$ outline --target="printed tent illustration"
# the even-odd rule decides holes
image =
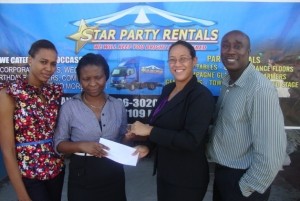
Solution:
[[[127,26],[133,24],[137,26],[146,26],[150,25],[163,26],[163,27],[176,25],[183,26],[191,26],[198,25],[207,27],[216,24],[216,22],[208,20],[191,17],[165,11],[151,6],[145,5],[138,5],[118,12],[103,16],[87,19],[85,21],[87,24],[95,26],[107,26],[105,25],[114,26]],[[79,26],[80,24],[80,20],[73,23],[74,25]]]

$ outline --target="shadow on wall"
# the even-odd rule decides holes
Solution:
[[[6,179],[7,174],[4,166],[2,154],[0,151],[0,181],[4,179],[5,177]]]

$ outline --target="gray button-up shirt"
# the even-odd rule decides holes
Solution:
[[[284,128],[284,121],[278,98],[277,90],[271,82],[259,72],[255,70],[255,67],[250,63],[238,80],[233,84],[229,86],[229,74],[224,78],[221,93],[217,104],[216,119],[208,148],[209,155],[214,162],[229,167],[239,169],[248,169],[240,181],[241,190],[245,196],[249,196],[254,191],[262,193],[269,187],[278,172],[282,166],[285,155],[286,145],[286,134]]]
[[[103,138],[115,141],[120,141],[120,140],[126,132],[127,124],[127,113],[122,101],[106,94],[107,101],[103,108],[101,115],[101,123],[97,118],[91,109],[83,102],[81,98],[81,94],[77,94],[69,100],[64,103],[61,108],[59,114],[59,118],[56,130],[55,129],[54,141],[55,151],[60,142],[65,141],[70,141],[74,142],[83,141],[92,141],[99,142],[100,137]],[[102,128],[100,128],[100,122]]]

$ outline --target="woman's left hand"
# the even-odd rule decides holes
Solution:
[[[147,146],[141,145],[139,145],[135,147],[136,151],[132,154],[134,155],[139,154],[138,157],[139,159],[143,158],[148,155],[149,151],[149,148]]]
[[[149,136],[151,131],[153,127],[148,124],[144,124],[139,121],[134,122],[131,126],[131,133],[134,133],[135,135],[144,136]]]

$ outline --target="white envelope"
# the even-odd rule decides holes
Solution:
[[[106,157],[112,160],[125,165],[136,166],[138,159],[138,154],[134,155],[132,155],[135,151],[136,149],[119,143],[109,140],[102,138],[100,138],[99,143],[100,143],[110,148],[110,150],[106,150],[108,154]]]

